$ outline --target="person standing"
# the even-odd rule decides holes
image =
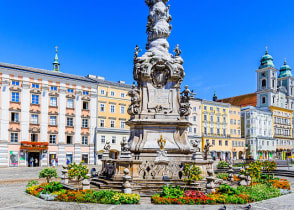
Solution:
[[[34,158],[32,156],[30,159],[30,166],[33,167],[34,167]]]
[[[39,166],[38,165],[38,160],[39,159],[35,158],[35,167]]]
[[[56,158],[56,166],[58,166],[58,158]]]

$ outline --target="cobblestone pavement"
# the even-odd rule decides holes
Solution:
[[[137,209],[144,210],[154,210],[158,209],[163,210],[181,210],[185,209],[190,210],[196,210],[200,209],[211,210],[216,210],[223,206],[184,206],[152,205],[149,198],[142,198],[142,205],[123,205],[119,206],[113,205],[87,204],[68,203],[58,202],[47,202],[38,198],[29,195],[24,192],[25,188],[26,182],[23,181],[14,183],[14,181],[21,177],[23,179],[37,179],[38,172],[43,168],[23,168],[21,169],[15,168],[13,169],[0,169],[0,210],[5,209],[68,209],[66,210],[84,209],[129,210]],[[294,193],[280,197],[252,204],[252,209],[255,210],[294,210]],[[244,209],[245,205],[227,205],[227,210],[240,209]],[[292,190],[294,187],[294,178],[288,178],[292,185]],[[8,183],[2,182],[5,177],[5,180],[10,180]],[[59,167],[58,170],[62,170]]]

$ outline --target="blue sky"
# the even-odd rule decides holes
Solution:
[[[59,55],[62,72],[81,75],[93,74],[103,76],[108,80],[115,81],[124,80],[128,83],[132,83],[133,54],[136,43],[144,48],[146,41],[145,26],[147,21],[148,9],[143,0],[130,0],[126,1],[116,0],[109,1],[93,0],[78,1],[74,0],[42,0],[14,0],[12,1],[1,1],[0,26],[0,62],[10,63],[46,69],[52,69],[52,62],[54,58],[54,46],[59,45]],[[281,66],[286,56],[288,64],[294,68],[294,0],[248,0],[244,1],[228,0],[223,1],[215,0],[170,0],[173,29],[169,41],[172,49],[177,43],[181,46],[186,76],[182,84],[187,84],[198,93],[198,97],[210,100],[215,90],[220,99],[222,98],[256,91],[256,75],[255,71],[259,65],[259,61],[267,45],[277,68]]]

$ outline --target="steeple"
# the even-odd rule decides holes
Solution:
[[[272,56],[268,54],[268,48],[266,47],[265,55],[263,56],[262,57],[260,61],[261,65],[260,63],[259,69],[270,67],[274,67],[273,68],[275,67],[273,63],[273,58]]]
[[[278,76],[279,78],[290,77],[288,76],[292,77],[291,68],[289,65],[288,66],[285,58],[284,64],[285,65],[281,66],[279,76]]]
[[[217,96],[215,91],[214,93],[213,97],[213,101],[215,101],[216,102],[218,97]]]
[[[55,49],[56,47],[56,53],[55,58],[53,64],[53,71],[60,72],[59,68],[60,64],[58,60],[58,48],[56,45]]]

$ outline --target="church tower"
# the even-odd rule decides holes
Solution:
[[[281,66],[278,78],[278,84],[279,90],[285,93],[286,94],[285,101],[285,108],[292,109],[293,111],[294,107],[294,95],[293,82],[294,78],[292,77],[291,68],[287,63],[285,59],[283,67]]]
[[[53,71],[60,72],[59,68],[60,64],[58,58],[58,53],[57,55],[58,51],[58,47],[56,45],[55,49],[56,47],[56,53],[55,58],[53,64]]]
[[[278,71],[275,67],[273,63],[273,58],[272,56],[268,54],[267,48],[264,57],[263,55],[260,61],[260,65],[258,70],[256,70],[257,74],[257,107],[266,109],[270,106],[274,106],[277,105],[277,84],[277,71]]]

